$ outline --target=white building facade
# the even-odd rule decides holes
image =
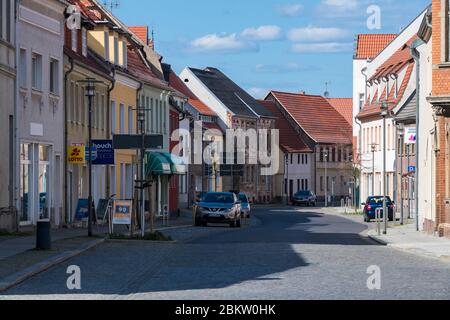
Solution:
[[[65,2],[53,0],[25,0],[20,2],[18,10],[17,33],[19,39],[17,45],[19,66],[18,71],[19,92],[17,109],[18,151],[18,158],[20,163],[17,167],[16,178],[18,182],[18,193],[16,197],[16,205],[19,211],[21,225],[33,225],[42,220],[51,221],[53,225],[60,225],[62,216],[63,178],[64,109],[63,104],[63,59],[64,33],[64,20]]]

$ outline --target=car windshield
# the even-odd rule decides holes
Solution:
[[[214,193],[210,193],[205,196],[203,202],[210,203],[234,203],[234,198],[232,194],[226,194]]]
[[[310,192],[308,191],[301,191],[296,194],[298,196],[310,196]]]
[[[248,203],[248,200],[246,195],[244,194],[240,194],[239,196],[239,200],[243,203]]]
[[[368,203],[371,205],[382,205],[383,203],[383,197],[381,196],[379,197],[373,197],[369,198],[369,199]],[[391,203],[391,199],[388,197],[386,197],[386,201],[389,206]]]

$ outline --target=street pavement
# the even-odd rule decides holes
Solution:
[[[243,229],[233,229],[222,226],[212,226],[205,228],[181,227],[169,229],[164,232],[176,239],[177,243],[123,242],[107,242],[94,248],[83,254],[32,278],[0,295],[0,299],[170,299],[182,300],[225,299],[237,300],[242,299],[346,299],[450,299],[450,263],[418,256],[378,244],[367,237],[368,224],[361,223],[362,217],[346,217],[327,213],[323,209],[289,207],[285,208],[258,208],[253,212],[255,216]],[[79,266],[81,270],[81,290],[70,291],[65,284],[69,276],[66,272],[69,265]],[[381,272],[381,290],[370,290],[367,285],[369,267],[379,268]]]

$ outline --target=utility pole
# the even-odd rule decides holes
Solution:
[[[387,195],[386,162],[386,117],[388,116],[389,112],[388,108],[389,108],[387,101],[383,101],[381,108],[381,115],[383,119],[383,172],[382,176],[383,182],[383,209],[384,227],[383,234],[387,235],[388,222],[389,218],[389,214],[387,210]]]
[[[398,131],[399,136],[400,140],[400,177],[401,181],[400,186],[400,203],[401,209],[400,207],[401,215],[401,222],[400,220],[401,225],[404,225],[404,205],[403,194],[404,196],[403,187],[403,170],[404,172],[403,163],[403,159],[404,155],[403,151],[404,143],[404,128],[403,124],[399,124]]]
[[[376,149],[378,145],[376,144],[371,144],[372,160],[372,195],[375,196],[375,155]]]
[[[325,172],[325,207],[328,207],[328,161],[329,153],[327,148],[325,151],[324,149],[324,154]]]

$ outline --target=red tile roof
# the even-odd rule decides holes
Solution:
[[[183,94],[189,98],[189,104],[195,108],[200,114],[207,116],[217,116],[217,114],[213,111],[205,104],[197,98],[197,97],[185,84],[175,73],[171,70],[169,77],[169,83],[171,87]]]
[[[319,96],[271,91],[270,95],[272,95],[286,110],[297,123],[316,143],[329,144],[352,144],[352,127],[342,115],[334,109],[326,99]]]
[[[369,79],[372,81],[395,74],[397,74],[401,71],[406,68],[406,72],[396,97],[394,90],[390,90],[387,100],[390,110],[394,109],[403,97],[409,82],[410,82],[415,63],[413,57],[411,56],[410,45],[419,37],[414,36],[380,66],[374,75]],[[376,98],[378,93],[378,89],[371,100],[370,96],[362,110],[357,116],[358,119],[378,115],[380,111],[382,100],[378,101]],[[386,96],[386,87],[383,91],[382,96]]]
[[[275,122],[275,129],[279,129],[280,146],[281,150],[285,153],[308,153],[313,152],[300,137],[296,131],[291,125],[273,101],[267,100],[261,100],[257,102],[271,112],[276,119]]]
[[[391,43],[397,36],[396,34],[361,34],[357,36],[357,42],[355,55],[355,59],[373,59]]]
[[[156,77],[148,66],[144,62],[139,54],[132,48],[128,47],[127,54],[127,69],[131,75],[151,85],[164,90],[171,90],[168,84],[161,80]]]
[[[148,34],[148,27],[146,26],[131,26],[127,28],[137,36],[140,40],[146,44],[148,44],[149,39]]]
[[[347,121],[350,125],[353,125],[353,99],[351,98],[329,98],[328,101]]]

